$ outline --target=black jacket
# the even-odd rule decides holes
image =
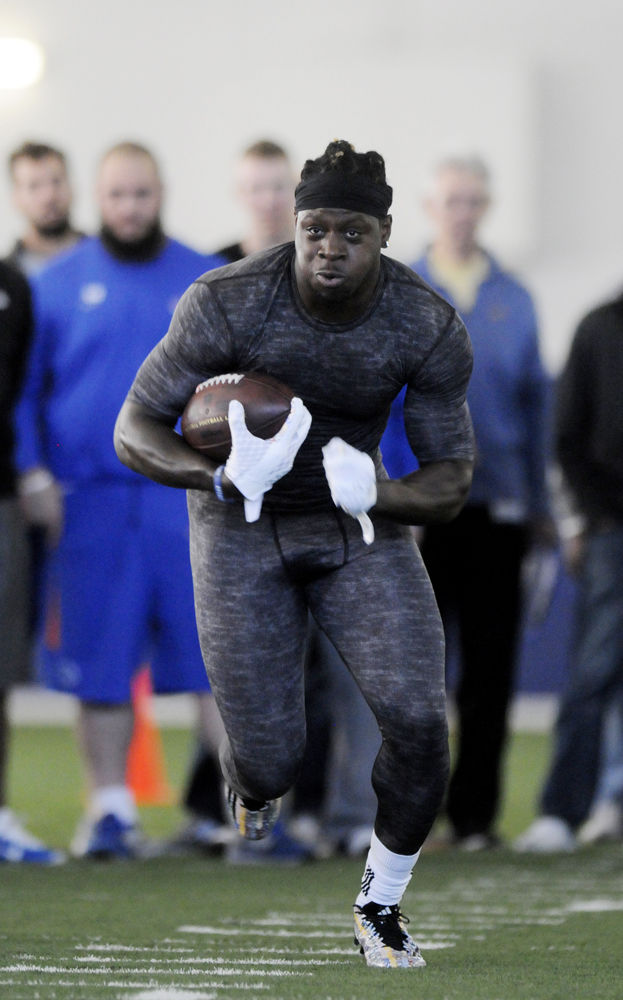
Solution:
[[[563,472],[580,512],[593,524],[612,518],[623,522],[623,296],[594,310],[584,318],[577,329],[566,365],[559,381],[556,416],[556,449]]]
[[[15,474],[13,464],[13,442],[12,413],[20,388],[32,332],[32,316],[30,290],[27,280],[17,270],[0,260],[0,496],[11,496],[15,487]]]

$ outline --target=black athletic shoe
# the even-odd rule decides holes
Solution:
[[[398,967],[405,968],[422,967],[426,964],[417,945],[405,930],[408,919],[401,913],[398,904],[384,906],[373,903],[369,903],[362,907],[354,905],[354,921],[355,941],[369,966],[380,967]]]

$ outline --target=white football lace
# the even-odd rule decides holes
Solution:
[[[195,393],[197,393],[207,386],[222,384],[237,384],[244,378],[244,374],[233,373],[229,373],[212,377],[199,384],[195,389]]]

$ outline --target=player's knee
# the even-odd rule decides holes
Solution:
[[[423,711],[421,706],[416,710],[412,709],[402,716],[390,729],[386,730],[388,743],[392,746],[393,753],[408,770],[415,768],[419,771],[425,761],[429,764],[434,761],[436,768],[442,771],[447,767],[449,758],[447,717],[445,710],[439,710],[431,707]]]
[[[382,729],[391,739],[406,746],[419,745],[435,745],[447,741],[448,728],[445,704],[434,705],[418,703],[416,699],[409,703],[396,706],[389,721],[384,721]]]
[[[303,747],[299,753],[290,752],[290,748],[284,748],[283,752],[278,755],[268,756],[260,760],[255,756],[242,762],[238,761],[238,771],[246,789],[258,800],[273,800],[286,794],[294,784],[301,764],[303,753]]]

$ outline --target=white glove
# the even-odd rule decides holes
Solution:
[[[311,415],[299,397],[293,397],[290,412],[282,427],[272,439],[265,440],[252,434],[247,428],[242,404],[237,399],[229,403],[228,416],[232,442],[231,452],[225,465],[225,474],[244,496],[245,517],[248,522],[256,521],[260,515],[264,494],[291,469],[297,453],[308,433],[311,423]]]
[[[323,464],[334,504],[359,521],[365,544],[371,544],[374,539],[374,528],[371,520],[366,512],[375,504],[377,497],[376,476],[374,463],[370,456],[354,448],[340,438],[334,437],[322,448],[323,456]]]

